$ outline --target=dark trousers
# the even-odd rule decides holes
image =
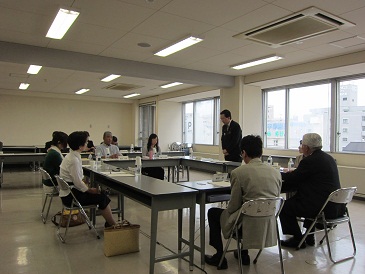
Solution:
[[[104,210],[109,204],[111,200],[109,198],[103,191],[101,193],[97,194],[93,194],[86,192],[82,192],[78,190],[75,188],[73,188],[72,191],[76,198],[80,203],[80,204],[84,206],[91,205],[98,205],[99,209]],[[63,203],[68,206],[72,206],[71,205],[73,198],[71,194],[71,193],[64,197],[61,197]]]
[[[225,155],[225,160],[228,161],[238,162],[242,162],[242,158],[241,155],[227,155],[226,157]]]
[[[223,254],[223,246],[221,230],[220,218],[222,213],[224,209],[220,208],[210,208],[208,211],[208,221],[210,229],[209,240],[209,244],[214,247],[217,251],[218,256]],[[241,250],[241,254],[244,255],[248,255],[248,250]]]
[[[208,221],[210,230],[209,239],[209,244],[214,247],[217,251],[218,254],[223,254],[223,245],[221,232],[220,217],[224,209],[220,208],[210,208],[208,211]]]

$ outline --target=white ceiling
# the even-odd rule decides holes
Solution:
[[[38,0],[0,0],[0,92],[19,94],[33,93],[42,96],[55,96],[62,95],[119,99],[124,95],[134,92],[140,93],[139,99],[196,86],[209,86],[215,89],[233,84],[233,76],[242,75],[250,75],[266,71],[365,50],[365,41],[357,45],[341,48],[329,44],[336,41],[356,36],[365,37],[365,0],[304,0],[300,1],[286,0],[155,0],[150,4],[145,0],[54,0],[50,1]],[[301,43],[284,46],[276,49],[246,40],[234,38],[232,36],[310,7],[311,5],[356,24],[356,26],[345,30],[339,30],[306,40]],[[60,7],[78,9],[81,14],[61,41],[45,38],[47,31]],[[353,66],[288,78],[261,83],[264,87],[290,82],[299,82],[323,77],[340,76],[364,71],[364,64]],[[154,56],[153,53],[190,34],[195,34],[204,38],[203,42],[165,58]],[[238,71],[230,69],[231,65],[269,55],[274,53],[286,56],[283,60]],[[103,88],[114,83],[134,84],[144,87],[128,92],[107,90]],[[27,75],[26,71],[31,63],[44,66],[38,75]],[[99,80],[111,73],[124,75],[110,83],[104,83]],[[158,86],[173,81],[183,81],[183,85],[168,89],[163,89]],[[27,91],[18,90],[19,83],[25,81],[31,84]],[[75,95],[74,92],[82,88],[91,88],[85,95]],[[136,45],[141,42],[148,43],[152,46],[145,48]]]

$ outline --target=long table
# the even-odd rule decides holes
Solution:
[[[226,201],[230,199],[230,193],[231,191],[229,181],[226,187],[216,186],[212,184],[212,180],[202,180],[204,181],[186,182],[178,183],[179,185],[193,189],[198,191],[196,198],[196,203],[199,204],[200,220],[200,247],[194,244],[194,248],[200,252],[201,258],[201,263],[202,269],[204,269],[205,263],[204,257],[205,253],[205,218],[206,204],[211,203]],[[181,234],[179,234],[181,237],[181,241],[189,245],[190,242],[182,238]],[[182,223],[182,219],[179,219],[179,231],[181,231]],[[181,245],[179,247],[181,250]]]
[[[6,153],[4,154],[0,154],[0,188],[3,182],[3,167],[4,163],[20,163],[33,162],[35,166],[36,162],[40,163],[44,161],[46,153]]]
[[[111,166],[105,165],[99,168],[84,167],[84,171],[90,178],[92,185],[101,184],[106,186],[119,192],[123,195],[132,199],[151,209],[150,266],[150,274],[154,273],[154,264],[162,261],[189,256],[189,262],[190,270],[194,269],[193,268],[194,242],[195,212],[195,206],[197,191],[191,188],[181,186],[142,175],[129,177],[120,176],[116,177],[103,174],[102,171],[111,170]],[[158,216],[159,211],[178,209],[178,219],[182,218],[182,208],[189,208],[189,250],[186,252],[179,252],[175,254],[162,257],[156,258],[156,246],[157,238]]]

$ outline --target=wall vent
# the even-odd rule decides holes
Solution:
[[[130,91],[136,89],[144,87],[142,86],[130,84],[120,83],[116,83],[108,86],[104,87],[104,89],[112,90],[125,91]]]
[[[347,28],[355,26],[355,24],[314,7],[310,7],[310,8],[272,22],[270,23],[233,36],[234,38],[246,39],[266,45],[275,48],[307,39],[333,31]]]

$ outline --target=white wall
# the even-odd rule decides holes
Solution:
[[[51,140],[52,132],[56,130],[63,131],[68,134],[74,131],[81,130],[89,131],[91,138],[97,146],[102,140],[103,132],[108,130],[118,137],[119,144],[130,144],[133,139],[134,119],[133,108],[131,104],[61,99],[4,95],[0,95],[0,140],[6,145],[33,145],[44,146],[45,142]]]
[[[174,142],[182,142],[182,105],[181,103],[166,101],[159,101],[157,105],[157,133],[159,137],[159,144],[162,151],[167,151],[168,145]]]

